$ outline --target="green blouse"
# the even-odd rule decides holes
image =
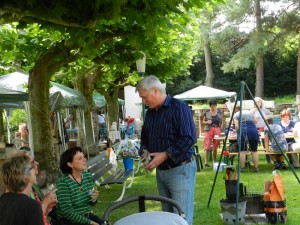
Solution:
[[[92,222],[83,215],[90,212],[91,212],[91,196],[89,191],[93,189],[93,184],[92,175],[88,172],[84,171],[82,174],[82,181],[80,184],[71,179],[68,174],[64,174],[59,180],[57,186],[57,190],[56,194],[57,194],[58,203],[56,207],[57,211],[58,219],[64,218],[74,223],[90,224],[88,223]]]

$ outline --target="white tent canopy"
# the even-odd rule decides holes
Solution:
[[[230,98],[236,96],[236,93],[234,92],[229,92],[218,89],[213,88],[202,85],[187,91],[181,94],[175,95],[174,98],[176,98],[180,99],[184,101],[192,100],[196,100],[215,99],[219,99]]]
[[[229,92],[218,89],[213,88],[202,85],[201,85],[197,87],[178,95],[175,95],[174,98],[176,98],[180,99],[184,101],[206,100],[211,99],[228,99],[228,100],[229,104],[230,102],[231,98],[231,97],[236,98],[236,93],[234,92]],[[198,114],[199,118],[198,119],[200,132],[199,130],[199,138],[201,135],[201,125],[200,114]],[[232,107],[230,103],[229,108],[230,114],[232,113]]]
[[[50,81],[51,86],[49,91],[50,97],[49,101],[50,105],[49,107],[51,111],[55,111],[59,126],[59,132],[62,138],[64,136],[64,132],[62,122],[61,108],[75,108],[79,109],[80,115],[83,125],[83,129],[84,135],[86,134],[85,129],[84,114],[83,110],[86,106],[86,101],[84,97],[81,92],[75,90],[56,83]],[[2,87],[10,90],[19,91],[25,92],[28,84],[29,75],[23,73],[17,72],[12,73],[0,76],[0,87]],[[29,107],[27,106],[27,112],[29,129],[31,129],[31,118],[29,118]],[[32,137],[30,132],[29,135],[30,143],[32,143]],[[62,142],[64,150],[66,148],[65,144],[66,143]]]
[[[50,97],[58,92],[60,92],[62,96],[62,98],[59,102],[55,101],[56,105],[51,104],[51,108],[58,109],[56,108],[62,107],[66,108],[79,107],[84,108],[87,104],[85,99],[82,93],[76,90],[67,87],[57,83],[50,81],[51,86],[49,91]],[[6,88],[12,90],[26,92],[26,87],[28,84],[29,75],[23,73],[17,72],[13,72],[15,73],[12,73],[0,76],[0,87]],[[50,103],[55,103],[51,101],[50,101]]]

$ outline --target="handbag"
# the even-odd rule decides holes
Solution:
[[[263,200],[264,204],[264,211],[267,219],[271,224],[282,223],[286,223],[287,219],[287,211],[285,193],[284,186],[280,172],[276,169],[273,173],[274,177],[273,176],[273,181],[266,181],[265,186],[265,191]]]

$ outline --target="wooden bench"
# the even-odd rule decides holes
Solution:
[[[269,155],[282,154],[280,153],[270,152],[266,152],[263,150],[258,150],[257,153],[258,151],[258,155]],[[231,165],[233,165],[233,161],[236,155],[238,155],[238,153],[236,152],[232,153],[229,153],[229,156],[232,156],[229,158]],[[296,154],[300,154],[300,151],[291,151],[287,152],[284,152],[284,154],[290,154],[294,153]],[[251,155],[251,151],[250,153],[248,150],[247,155]]]
[[[267,155],[282,154],[279,152],[271,152],[259,151],[259,150],[257,151],[259,155]],[[291,154],[295,153],[296,154],[300,154],[300,151],[291,151],[287,152],[284,152],[284,154]],[[239,154],[236,152],[232,153],[229,153],[229,156],[234,156]],[[251,151],[250,153],[248,150],[247,155],[251,155]]]
[[[131,169],[118,168],[118,166],[114,171],[113,166],[110,162],[109,158],[107,157],[106,152],[101,152],[100,154],[94,157],[87,161],[87,163],[88,171],[93,174],[93,179],[96,185],[100,186],[104,186],[108,187],[108,185],[115,184],[122,184],[123,186],[122,192],[118,199],[115,201],[120,201],[122,200],[125,193],[126,188],[130,188],[132,185],[134,178],[134,171]],[[129,185],[126,186],[126,182],[129,177],[131,177],[131,181],[130,181]]]

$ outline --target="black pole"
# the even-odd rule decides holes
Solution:
[[[217,170],[215,174],[213,185],[210,193],[209,199],[207,204],[207,208],[209,207],[211,200],[212,196],[216,181],[218,174],[220,164],[222,160],[224,150],[226,149],[226,144],[228,137],[229,132],[227,132],[225,136],[225,139],[223,141],[223,146],[220,159],[219,160]],[[233,108],[233,111],[230,119],[229,126],[228,125],[229,129],[231,125],[232,124],[234,112],[237,104],[238,95],[237,97]]]

